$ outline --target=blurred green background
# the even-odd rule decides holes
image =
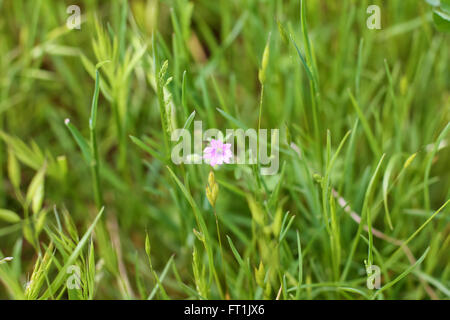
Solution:
[[[415,0],[363,1],[305,1],[302,21],[300,1],[245,0],[49,1],[0,0],[0,208],[7,209],[0,216],[0,258],[14,256],[14,260],[0,264],[0,298],[106,299],[119,298],[346,299],[376,298],[395,299],[449,299],[450,278],[449,249],[450,243],[448,206],[420,228],[450,197],[448,133],[449,113],[449,37],[434,26],[430,2]],[[209,166],[175,166],[167,156],[171,149],[163,144],[171,130],[187,125],[192,130],[190,114],[206,128],[257,128],[262,88],[258,75],[265,46],[269,53],[262,103],[261,128],[280,128],[280,172],[274,176],[261,176],[254,166],[229,165],[214,171],[220,189],[216,205],[223,256],[217,238],[214,212],[205,195]],[[100,90],[95,132],[99,162],[97,175],[103,199],[95,199],[95,172],[64,122],[67,117],[91,147],[89,120],[95,83],[95,64],[107,60],[99,69]],[[366,287],[365,260],[381,267],[383,285],[389,284],[378,294]],[[67,290],[64,284],[69,264],[80,266],[82,290]],[[380,5],[381,30],[366,27],[368,5]],[[81,29],[67,29],[68,6],[75,4],[81,8]],[[369,234],[344,210],[349,207],[369,225]],[[103,205],[104,211],[92,234],[81,240]],[[405,253],[396,241],[413,236]],[[205,222],[206,230],[196,221],[195,210]],[[146,233],[152,250],[145,251]],[[429,246],[425,259],[414,264]],[[160,71],[166,59],[169,67],[165,73]]]

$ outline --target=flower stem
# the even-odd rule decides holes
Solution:
[[[213,208],[216,222],[216,226],[217,234],[219,245],[222,263],[222,271],[224,275],[225,287],[225,295],[227,296],[229,295],[228,291],[227,282],[227,277],[226,273],[224,256],[222,246],[221,240],[220,231],[217,213],[215,207],[215,205]]]

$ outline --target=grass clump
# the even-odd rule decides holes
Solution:
[[[373,30],[366,27],[368,1],[327,1],[187,0],[81,1],[81,29],[67,29],[64,1],[0,1],[0,102],[0,299],[450,299],[449,169],[449,43],[445,25],[445,4],[435,9],[425,1],[379,1],[382,28]],[[261,164],[223,165],[213,170],[210,165],[175,164],[171,159],[174,131],[182,127],[194,133],[195,121],[202,121],[203,129],[280,129],[280,167],[275,175],[261,175]],[[369,289],[367,270],[380,269],[380,288]],[[435,27],[436,11],[441,19]]]

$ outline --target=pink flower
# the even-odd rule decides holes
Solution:
[[[212,139],[210,142],[210,146],[206,147],[203,152],[204,153],[203,157],[206,161],[208,163],[212,166],[218,165],[222,165],[224,163],[229,163],[233,155],[231,149],[231,143],[225,144],[218,140]]]

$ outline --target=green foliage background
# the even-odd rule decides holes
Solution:
[[[450,196],[449,109],[449,37],[440,26],[433,25],[433,11],[445,12],[445,1],[435,8],[423,0],[366,1],[178,0],[92,1],[0,0],[0,275],[0,298],[5,299],[334,299],[448,299],[450,295],[450,232],[448,200]],[[174,165],[170,159],[172,130],[185,126],[193,131],[192,120],[203,120],[203,128],[280,128],[280,170],[276,176],[261,176],[257,166],[225,165],[215,171],[213,184],[220,186],[214,209],[205,194],[210,166]],[[381,267],[381,290],[368,290],[365,264]],[[381,30],[367,29],[367,7],[373,3],[381,7]],[[81,30],[67,29],[68,5],[79,4],[82,15]],[[67,288],[68,281],[74,280],[72,265],[79,266],[80,290]],[[97,67],[98,101],[94,97]],[[262,63],[265,47],[267,66]]]

